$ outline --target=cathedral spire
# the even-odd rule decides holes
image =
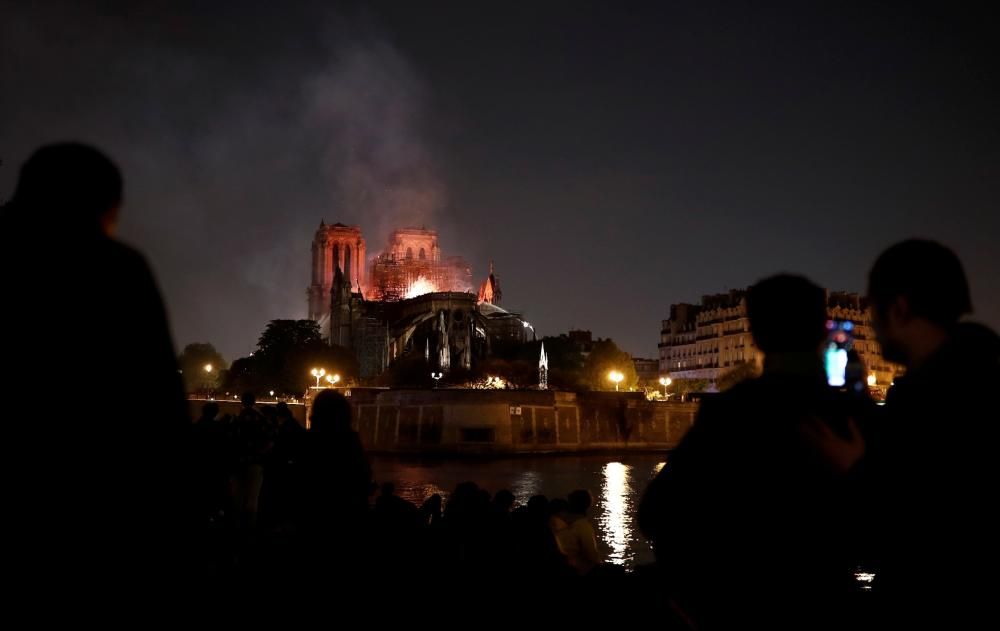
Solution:
[[[499,306],[502,295],[499,284],[494,272],[494,264],[491,259],[488,277],[484,280],[479,289],[478,298],[478,303],[487,303]]]
[[[545,352],[544,345],[542,341],[538,367],[539,375],[539,390],[546,390],[548,386],[548,358]]]

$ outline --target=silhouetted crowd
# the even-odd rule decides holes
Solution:
[[[515,506],[515,496],[507,489],[492,494],[469,481],[458,485],[445,503],[437,493],[418,506],[397,496],[392,481],[376,485],[356,433],[351,430],[351,407],[338,392],[323,391],[314,399],[308,431],[297,421],[284,403],[256,408],[253,395],[246,395],[239,415],[220,417],[217,403],[207,402],[194,425],[194,487],[198,498],[197,518],[198,560],[220,576],[272,575],[276,571],[290,571],[302,576],[324,572],[333,558],[337,567],[352,566],[351,575],[435,578],[446,583],[456,576],[495,580],[529,575],[533,581],[612,576],[622,573],[622,569],[603,566],[593,525],[587,517],[592,501],[589,491],[578,489],[562,500],[536,495],[522,506]]]
[[[314,399],[307,431],[282,404],[258,408],[250,395],[236,417],[221,417],[211,402],[193,425],[188,417],[162,300],[145,258],[113,237],[122,198],[122,176],[107,156],[83,144],[43,146],[23,165],[15,194],[2,211],[4,290],[11,299],[0,312],[5,356],[2,384],[26,396],[11,398],[4,410],[8,566],[25,586],[68,585],[81,592],[174,589],[197,584],[246,585],[244,599],[263,593],[268,581],[371,590],[470,591],[481,613],[505,614],[511,600],[585,614],[604,605],[628,612],[654,612],[663,626],[694,629],[771,628],[959,628],[990,625],[997,584],[997,388],[1000,383],[1000,339],[991,329],[962,319],[973,310],[968,282],[958,256],[933,240],[905,240],[879,255],[868,275],[868,301],[884,358],[906,366],[880,407],[869,398],[862,369],[849,370],[846,388],[830,388],[822,360],[828,308],[824,291],[804,277],[778,274],[750,288],[746,305],[754,342],[764,355],[763,374],[703,401],[694,424],[645,492],[639,510],[640,529],[654,545],[656,563],[627,574],[602,562],[589,518],[590,494],[581,489],[560,500],[536,496],[520,507],[506,489],[491,494],[470,481],[457,486],[446,501],[435,494],[418,507],[397,496],[390,480],[377,488],[344,397],[326,390]],[[859,566],[875,574],[868,591],[861,590],[854,575]],[[87,406],[110,382],[116,394],[104,405]],[[567,600],[560,589],[582,588]]]

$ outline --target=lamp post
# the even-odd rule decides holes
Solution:
[[[206,374],[206,384],[207,396],[211,397],[211,392],[212,388],[210,382],[211,374],[214,369],[213,365],[210,363],[206,363],[203,368]]]
[[[433,387],[437,388],[438,387],[438,383],[443,376],[443,372],[436,372],[432,371],[431,373],[431,377],[435,380],[435,386]]]
[[[340,380],[339,374],[333,374],[331,375],[327,375],[326,380],[331,386],[335,386]]]
[[[318,390],[320,382],[320,378],[324,376],[326,373],[325,369],[321,368],[314,368],[311,372],[312,376],[316,378],[316,387]]]
[[[667,388],[669,386],[672,384],[672,379],[668,377],[661,377],[658,382],[663,386],[664,392],[664,399],[668,399]]]
[[[608,374],[608,379],[614,382],[616,392],[619,391],[619,386],[620,382],[624,379],[624,375],[619,371],[613,370]]]

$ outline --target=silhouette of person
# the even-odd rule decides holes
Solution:
[[[569,565],[579,574],[586,575],[601,564],[603,560],[601,555],[597,548],[596,535],[593,525],[587,517],[587,513],[592,503],[592,496],[587,490],[575,490],[569,494],[567,499],[566,510],[561,516],[566,526],[556,533],[560,549],[567,558]]]
[[[638,511],[641,530],[653,541],[660,569],[678,606],[701,628],[765,627],[839,625],[825,612],[845,613],[841,605],[854,585],[847,541],[849,511],[844,505],[847,483],[845,470],[862,456],[864,443],[839,400],[842,395],[827,385],[820,350],[825,337],[826,299],[824,291],[802,277],[782,275],[764,279],[749,289],[746,302],[754,342],[765,355],[762,375],[702,401],[695,423],[647,489]],[[839,468],[826,461],[815,437],[836,432],[853,448],[850,461]]]
[[[6,411],[13,418],[32,418],[47,410],[37,423],[7,423],[10,448],[6,465],[16,471],[17,488],[10,491],[9,508],[26,531],[10,535],[19,542],[9,564],[24,554],[28,567],[16,573],[25,580],[40,572],[70,580],[86,575],[88,583],[96,566],[111,582],[132,584],[143,579],[170,580],[179,567],[194,514],[194,496],[189,492],[191,420],[186,405],[163,302],[152,273],[142,254],[113,238],[123,198],[123,181],[118,167],[98,149],[75,142],[42,146],[23,164],[13,197],[0,213],[6,244],[0,251],[0,272],[6,297],[0,320],[4,352],[3,383],[20,397]],[[99,415],[80,414],[81,402],[108,397]],[[66,379],[48,379],[64,370]]]
[[[875,331],[885,359],[903,364],[907,374],[896,379],[886,398],[885,415],[861,467],[872,488],[871,514],[874,518],[875,549],[881,553],[876,565],[874,593],[885,599],[887,617],[895,621],[945,615],[949,626],[971,626],[957,621],[965,615],[978,623],[998,581],[979,569],[995,567],[997,520],[991,501],[997,482],[995,460],[1000,414],[993,394],[1000,382],[1000,336],[981,324],[959,321],[963,315],[973,312],[969,286],[962,264],[953,252],[937,242],[910,239],[890,247],[878,257],[869,274],[868,291]]]
[[[313,401],[303,463],[306,492],[305,511],[307,536],[315,547],[317,564],[334,556],[341,567],[356,566],[360,561],[360,547],[368,515],[369,490],[372,478],[370,466],[357,433],[351,429],[351,410],[348,401],[339,393],[333,390],[322,390]]]
[[[421,514],[421,523],[430,528],[435,528],[439,527],[442,516],[442,510],[443,500],[440,494],[435,493],[425,500],[420,508]]]
[[[381,495],[376,499],[375,506],[376,516],[393,529],[404,528],[409,529],[416,528],[419,524],[419,510],[411,503],[395,495],[395,485],[391,482],[384,482],[381,487]]]
[[[255,408],[256,400],[253,392],[247,392],[241,397],[243,408],[230,426],[231,456],[231,492],[237,527],[242,531],[252,530],[256,525],[259,503],[263,481],[263,469],[265,461],[269,456],[273,445],[272,429],[264,415]]]
[[[418,559],[418,542],[420,534],[421,518],[419,508],[395,494],[395,485],[391,482],[384,482],[381,487],[381,495],[375,500],[374,515],[374,534],[376,539],[374,557],[379,565],[396,576],[402,576],[417,569]]]
[[[215,519],[224,511],[228,492],[228,476],[226,464],[226,437],[227,427],[217,418],[220,408],[216,402],[207,402],[202,407],[202,413],[194,427],[194,458],[196,493],[200,499],[198,516],[202,521]]]
[[[530,497],[526,504],[513,512],[512,521],[514,539],[513,552],[514,567],[518,569],[523,581],[539,583],[552,578],[565,578],[574,574],[567,565],[565,557],[560,550],[550,523],[549,501],[543,494]]]

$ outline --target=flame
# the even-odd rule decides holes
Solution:
[[[405,298],[413,298],[425,294],[435,292],[437,291],[436,285],[425,277],[421,275],[412,283],[406,293]]]

